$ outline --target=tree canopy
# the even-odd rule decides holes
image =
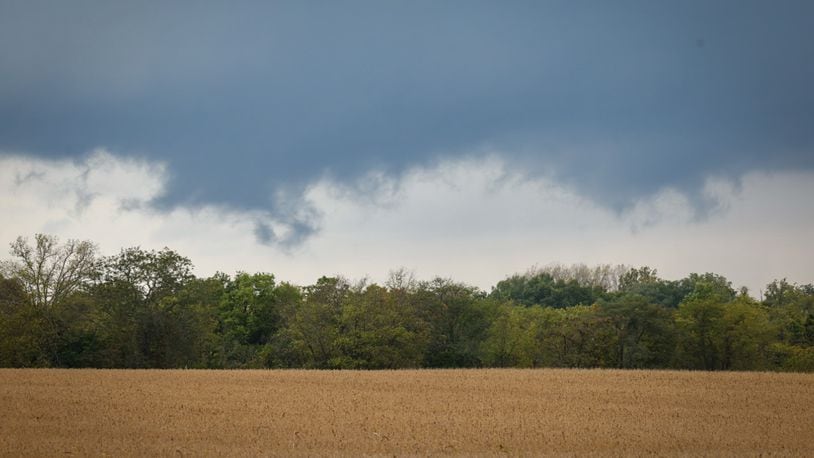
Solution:
[[[406,269],[393,271],[382,285],[327,275],[304,287],[280,281],[272,273],[220,273],[204,278],[195,277],[191,260],[168,248],[152,252],[139,247],[125,248],[115,255],[102,258],[93,242],[72,240],[62,243],[55,237],[37,233],[32,244],[22,236],[11,243],[8,260],[2,262],[0,274],[0,367],[136,367],[385,369],[427,367],[586,367],[814,371],[814,286],[793,284],[782,278],[769,284],[760,300],[735,290],[726,278],[714,273],[694,273],[678,280],[663,280],[651,267],[595,266],[552,266],[506,277],[489,292],[442,277],[420,282]]]

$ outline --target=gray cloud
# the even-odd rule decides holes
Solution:
[[[226,5],[177,2],[5,1],[0,9],[0,150],[29,152],[44,157],[78,156],[97,146],[165,161],[173,174],[168,192],[157,206],[218,204],[267,211],[286,220],[294,231],[282,242],[268,226],[259,225],[254,234],[267,243],[299,243],[316,229],[315,219],[298,216],[275,198],[280,189],[293,196],[324,174],[349,183],[373,169],[398,176],[404,169],[443,157],[487,151],[501,151],[507,162],[532,174],[549,174],[599,203],[619,210],[667,186],[679,189],[694,199],[701,215],[712,207],[704,202],[700,186],[709,175],[737,176],[749,170],[814,169],[814,39],[811,26],[812,2],[699,1],[664,4],[643,1],[585,4],[570,2],[443,2],[308,4],[301,2],[242,2]]]
[[[299,246],[311,236],[318,232],[319,222],[317,218],[307,218],[293,217],[289,215],[281,217],[285,225],[285,229],[281,231],[277,231],[268,221],[260,219],[255,221],[253,231],[257,241],[262,244],[267,245],[273,245],[279,247],[287,252]]]

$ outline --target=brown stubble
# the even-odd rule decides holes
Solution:
[[[342,455],[592,455],[717,455],[772,454],[814,456],[814,375],[797,374],[582,370],[490,370],[352,371],[0,370],[0,452],[4,455],[152,455],[173,456],[192,455],[243,456]]]

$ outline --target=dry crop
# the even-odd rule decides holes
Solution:
[[[521,455],[572,454],[621,455],[642,454],[737,455],[765,453],[814,456],[814,375],[796,374],[581,370],[490,370],[349,371],[0,370],[0,454],[5,455],[245,455]]]

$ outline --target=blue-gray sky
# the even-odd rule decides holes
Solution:
[[[706,174],[760,168],[814,167],[814,3],[806,1],[592,2],[224,2],[208,4],[192,2],[25,1],[2,1],[0,33],[0,148],[51,156],[80,155],[97,146],[168,160],[174,177],[168,201],[217,201],[244,207],[270,206],[269,191],[278,186],[299,186],[326,171],[344,179],[374,167],[392,171],[442,155],[454,155],[490,147],[516,156],[529,168],[550,170],[600,200],[617,205],[666,185],[696,186]]]
[[[324,177],[353,188],[371,169],[395,178],[412,168],[497,153],[507,166],[530,176],[549,177],[603,208],[618,213],[668,188],[685,194],[697,209],[704,209],[703,186],[710,177],[738,178],[750,172],[811,171],[814,161],[814,1],[555,1],[185,2],[147,1],[143,2],[0,0],[0,153],[43,159],[86,158],[94,148],[105,148],[116,156],[164,163],[169,178],[161,195],[152,204],[157,210],[214,205],[237,210],[266,212],[290,224],[289,243],[305,242],[319,231],[318,219],[294,210],[304,189]],[[273,241],[273,227],[258,223],[251,235]]]

